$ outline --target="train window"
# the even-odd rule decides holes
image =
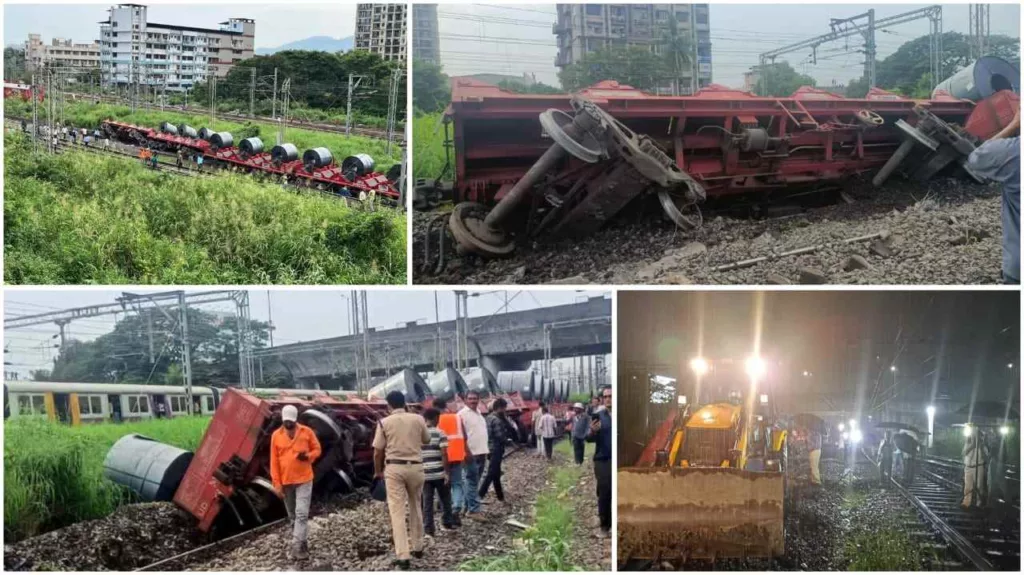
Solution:
[[[170,407],[172,413],[188,413],[186,398],[183,396],[170,396]]]
[[[203,398],[204,412],[214,412],[214,404],[212,396],[204,396]]]
[[[80,414],[85,415],[102,415],[102,405],[103,397],[99,395],[81,395],[79,398],[79,406]]]
[[[45,398],[44,394],[20,394],[18,397],[18,415],[46,415]]]
[[[128,412],[131,414],[149,414],[149,401],[147,396],[141,395],[128,396]]]

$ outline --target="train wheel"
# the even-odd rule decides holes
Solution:
[[[487,212],[486,207],[479,203],[463,202],[456,206],[449,219],[449,227],[460,247],[466,251],[487,257],[498,257],[508,255],[514,251],[515,245],[512,237],[502,230],[492,228],[484,222]]]

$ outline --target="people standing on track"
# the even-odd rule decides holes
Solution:
[[[438,428],[446,435],[447,443],[446,457],[448,464],[448,474],[452,500],[453,522],[455,526],[461,526],[461,514],[464,506],[465,496],[464,464],[466,457],[466,443],[460,419],[456,413],[447,413],[447,402],[440,398],[435,398],[432,405],[439,413]]]
[[[176,153],[176,167],[180,169],[183,168],[184,158],[184,149],[179,147]]]
[[[202,167],[204,162],[204,156],[201,154],[196,153],[196,157],[197,171],[202,171]]]
[[[808,434],[808,442],[810,473],[810,481],[812,485],[821,486],[820,461],[822,446],[822,436],[820,432],[816,430],[810,430]]]
[[[273,433],[271,439],[271,477],[275,490],[282,494],[289,519],[293,522],[292,536],[290,554],[295,560],[304,560],[309,558],[307,540],[309,511],[312,494],[312,486],[314,477],[313,464],[321,453],[321,447],[314,431],[310,428],[297,422],[298,412],[296,406],[286,405],[281,412],[282,426]]]
[[[596,443],[593,461],[595,474],[600,525],[599,538],[609,538],[612,524],[611,510],[612,486],[612,421],[611,417],[612,397],[612,390],[609,386],[601,390],[601,397],[603,401],[602,409],[598,409],[590,416],[591,420],[587,441]]]
[[[577,465],[582,465],[584,461],[585,445],[586,439],[589,432],[589,416],[585,413],[585,409],[582,403],[574,403],[574,415],[571,424],[571,437],[573,446],[574,458]]]
[[[557,426],[557,421],[554,416],[550,413],[548,407],[541,408],[542,414],[540,420],[540,433],[543,440],[545,457],[550,461],[553,455],[553,445],[558,433]]]
[[[466,441],[465,478],[465,516],[471,518],[479,518],[481,509],[480,499],[477,491],[486,457],[489,452],[488,431],[487,423],[478,410],[479,400],[479,393],[471,390],[465,396],[464,406],[458,413]]]
[[[158,153],[155,149],[150,152],[150,158],[151,168],[155,171],[158,167]]]
[[[423,557],[423,540],[422,498],[424,482],[424,471],[422,461],[422,446],[430,441],[431,437],[424,419],[420,415],[407,411],[405,397],[401,391],[392,391],[385,396],[391,413],[379,422],[373,442],[375,479],[383,479],[385,483],[396,556],[394,564],[404,571],[410,567],[411,557]]]
[[[544,453],[543,437],[540,430],[541,420],[543,410],[546,406],[545,401],[540,401],[537,410],[534,411],[532,420],[533,424],[533,433],[535,440],[537,455],[543,457]]]
[[[1009,124],[972,152],[968,159],[967,166],[978,176],[1003,184],[1002,201],[1002,237],[1003,257],[1002,262],[1003,284],[1020,284],[1020,136],[1020,110],[1018,101],[1014,117]]]
[[[988,446],[981,428],[972,426],[967,428],[969,434],[966,438],[962,452],[962,457],[964,468],[964,497],[960,505],[964,508],[978,508],[984,506],[987,494],[987,471],[989,455]]]
[[[892,432],[886,432],[882,442],[880,443],[877,456],[879,463],[880,481],[883,487],[888,486],[892,477],[894,455],[895,447],[893,441]]]
[[[143,166],[143,167],[147,167],[148,159],[148,149],[145,147],[141,147],[138,152],[138,156]]]
[[[449,488],[449,463],[447,459],[447,453],[448,443],[446,434],[438,428],[440,413],[436,408],[429,408],[423,411],[423,417],[427,425],[430,441],[422,446],[422,456],[424,477],[423,498],[422,502],[425,534],[432,537],[435,535],[434,508],[435,492],[440,499],[442,508],[442,527],[450,530],[456,527],[453,517],[451,494]]]
[[[486,418],[489,453],[488,458],[487,471],[479,489],[479,496],[482,500],[486,495],[492,484],[497,500],[504,505],[506,501],[501,479],[502,471],[502,465],[506,443],[515,431],[505,414],[507,403],[505,399],[499,397],[491,404],[491,412]]]

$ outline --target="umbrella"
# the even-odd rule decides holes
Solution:
[[[894,435],[893,440],[897,447],[902,451],[906,453],[916,453],[918,450],[919,443],[911,436],[905,433],[898,433]]]
[[[792,421],[794,427],[801,427],[813,432],[824,433],[828,427],[824,420],[814,414],[806,413],[801,413],[793,416]]]
[[[885,429],[908,430],[918,435],[928,435],[928,433],[919,429],[912,425],[898,422],[880,422],[873,425],[879,429]]]

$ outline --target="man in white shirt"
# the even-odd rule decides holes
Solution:
[[[470,391],[466,394],[465,405],[458,413],[464,431],[466,444],[465,474],[466,486],[466,517],[477,518],[481,517],[481,505],[479,496],[477,491],[483,466],[489,453],[487,424],[485,418],[478,412],[479,394],[475,391]]]
[[[543,440],[545,456],[550,461],[552,458],[554,441],[557,435],[557,422],[555,417],[549,412],[547,406],[541,408],[542,413],[539,425],[541,436]]]

